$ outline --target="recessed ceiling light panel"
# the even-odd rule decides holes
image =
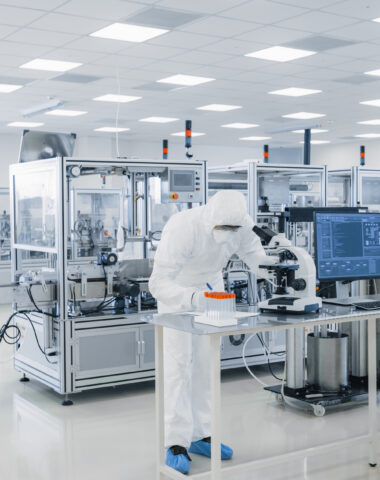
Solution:
[[[281,116],[284,118],[299,119],[304,120],[318,118],[326,116],[325,114],[314,113],[310,112],[299,112],[291,114],[283,115]]]
[[[4,84],[0,84],[0,93],[10,93],[17,90],[22,88],[24,86],[22,85]]]
[[[197,137],[206,135],[205,133],[197,132],[192,132],[192,137]],[[183,137],[185,136],[185,132],[177,132],[175,133],[170,134],[173,136],[178,136]]]
[[[375,70],[364,72],[366,75],[379,76],[380,76],[380,69],[377,69]]]
[[[139,43],[141,43],[166,33],[170,30],[165,29],[148,27],[130,24],[122,23],[113,23],[113,24],[94,32],[89,35],[94,37]]]
[[[242,123],[234,122],[236,123],[225,124],[220,126],[224,128],[243,129],[247,129],[252,128],[259,127],[259,124]]]
[[[242,137],[238,140],[251,141],[258,141],[267,140],[271,139],[271,137],[263,136],[250,136],[248,137]]]
[[[321,90],[308,89],[291,87],[292,88],[289,88],[267,92],[270,94],[287,96],[296,97],[304,96],[314,94],[321,93]]]
[[[280,62],[285,62],[313,55],[318,52],[312,51],[292,48],[280,46],[273,46],[265,49],[245,54],[245,56],[260,59],[273,61]]]
[[[86,111],[82,111],[63,109],[55,109],[57,110],[52,110],[48,112],[44,113],[47,115],[57,116],[72,117],[80,116],[89,113]]]
[[[358,124],[369,125],[380,125],[380,119],[372,119],[374,120],[363,121],[357,122]]]
[[[37,58],[20,66],[19,68],[26,69],[41,70],[48,71],[63,72],[71,70],[78,67],[82,65],[82,63],[55,60],[47,59],[43,59]]]
[[[94,129],[94,131],[112,133],[118,133],[131,130],[129,129],[131,128],[113,127],[102,127]]]
[[[178,118],[170,117],[163,117],[157,116],[154,116],[145,118],[139,120],[140,122],[157,123],[167,123],[174,122],[179,120]]]
[[[360,102],[360,104],[365,105],[380,107],[380,99],[373,99],[375,100],[364,101]]]
[[[140,99],[143,97],[136,96],[132,96],[113,94],[106,94],[101,96],[93,98],[94,101],[112,102],[121,103],[126,103],[135,101]]]
[[[190,75],[176,74],[156,81],[159,83],[166,83],[175,85],[186,86],[194,86],[213,81],[216,80],[213,78],[197,76]]]
[[[44,123],[40,122],[29,122],[15,121],[17,122],[12,122],[8,124],[9,127],[28,128],[32,128],[39,127],[44,125]]]
[[[366,138],[370,139],[375,138],[380,138],[380,133],[369,133],[365,134],[361,134],[355,135],[355,137],[362,138]]]
[[[231,105],[219,104],[208,104],[210,105],[200,106],[202,107],[197,107],[197,110],[201,110],[219,112],[223,112],[230,111],[242,108],[242,106]]]

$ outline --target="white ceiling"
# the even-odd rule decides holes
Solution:
[[[120,134],[122,138],[144,141],[156,141],[167,137],[172,142],[184,142],[180,137],[170,137],[170,133],[183,130],[185,119],[193,119],[193,130],[207,135],[194,139],[194,143],[247,146],[248,142],[239,141],[239,137],[271,135],[270,145],[296,146],[303,136],[284,131],[303,126],[300,121],[285,119],[281,115],[302,111],[322,113],[327,116],[312,122],[330,131],[317,136],[335,143],[354,140],[354,134],[380,132],[380,128],[357,125],[358,121],[380,118],[380,108],[360,105],[360,101],[380,98],[380,77],[367,77],[363,72],[380,68],[380,24],[371,20],[380,16],[380,0],[199,0],[138,0],[133,2],[118,0],[0,0],[0,83],[22,83],[24,88],[9,94],[0,94],[0,131],[15,133],[6,123],[22,120],[21,110],[45,101],[49,97],[57,97],[64,102],[66,108],[89,111],[87,115],[73,118],[38,115],[30,120],[45,123],[43,129],[55,131],[72,131],[82,135],[94,134],[93,129],[115,124],[116,104],[91,101],[93,97],[118,92],[117,71],[120,78],[120,94],[144,97],[139,101],[120,105],[119,126],[129,127],[130,131]],[[89,34],[114,22],[133,22],[134,17],[142,19],[153,7],[167,10],[168,19],[178,27],[167,26],[170,32],[140,44],[90,37]],[[75,83],[56,79],[60,74],[34,70],[23,70],[18,67],[36,57],[84,63],[67,74],[100,77],[89,83]],[[302,49],[303,42],[308,45],[321,45],[318,54],[290,62],[280,63],[245,57],[246,53],[276,45],[295,46]],[[216,81],[193,87],[170,90],[155,81],[176,73],[213,77]],[[270,91],[289,87],[320,89],[322,93],[299,98],[268,95]],[[211,103],[242,105],[242,109],[221,113],[196,110],[199,106]],[[179,117],[180,121],[168,124],[148,124],[137,121],[148,116]],[[258,123],[261,127],[248,130],[224,129],[221,125],[234,122]],[[326,43],[340,40],[338,48],[326,48]],[[160,11],[156,18],[165,23],[165,12]],[[149,24],[156,27],[165,25]]]

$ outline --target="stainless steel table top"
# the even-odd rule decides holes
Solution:
[[[195,314],[187,313],[151,314],[141,315],[143,321],[158,326],[170,328],[197,335],[232,335],[252,332],[252,333],[265,331],[298,327],[312,327],[316,325],[356,321],[358,320],[372,318],[380,318],[380,310],[376,310],[368,311],[355,309],[354,307],[346,307],[334,305],[324,305],[319,312],[303,314],[271,313],[261,313],[258,315],[238,319],[237,325],[219,327],[195,322]],[[257,307],[243,308],[238,311],[245,311],[254,313],[258,311]]]

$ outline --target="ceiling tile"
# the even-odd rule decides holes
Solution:
[[[213,53],[209,52],[201,51],[194,50],[186,53],[186,54],[173,57],[172,58],[173,63],[177,60],[181,62],[192,63],[190,64],[210,65],[215,64],[222,61],[227,61],[235,57],[229,55],[221,54],[213,52]]]
[[[157,5],[169,8],[175,8],[181,10],[187,11],[204,13],[211,14],[215,14],[231,7],[241,4],[243,0],[206,0],[208,1],[200,0],[194,0],[190,1],[184,0],[159,0]]]
[[[203,16],[200,14],[191,13],[159,8],[154,7],[143,11],[126,19],[128,23],[172,29],[196,20]]]
[[[370,83],[374,81],[380,81],[380,79],[379,78],[363,75],[354,75],[350,76],[336,79],[333,81],[337,82],[351,84],[358,84],[360,85],[366,83]]]
[[[288,43],[286,46],[296,48],[315,51],[319,52],[329,50],[335,48],[344,47],[350,45],[354,42],[326,36],[313,36]]]
[[[117,52],[126,47],[127,42],[116,40],[104,39],[92,37],[82,37],[65,45],[66,48],[88,51],[106,53],[110,53]],[[128,42],[129,46],[132,44]]]
[[[266,43],[270,45],[280,45],[287,42],[290,42],[304,38],[309,36],[308,32],[303,32],[296,30],[281,28],[274,26],[265,26],[238,36],[237,39],[256,42]]]
[[[82,16],[86,18],[98,18],[102,20],[112,20],[114,21],[121,20],[134,13],[144,9],[144,5],[135,3],[130,1],[126,2],[121,0],[108,0],[104,1],[92,0],[70,0],[56,10],[57,12]]]
[[[125,54],[131,56],[142,58],[155,59],[164,59],[172,57],[186,52],[186,50],[180,48],[176,48],[168,46],[161,46],[144,43],[145,44],[134,45],[127,48],[119,52],[120,55]]]
[[[317,11],[313,11],[278,23],[278,25],[287,28],[293,28],[316,33],[325,32],[358,22],[355,19],[347,17],[335,15]]]
[[[206,46],[202,48],[202,50],[212,52],[217,52],[232,55],[242,56],[247,53],[264,48],[268,45],[264,45],[266,44],[248,42],[234,39],[223,39],[225,40],[220,40],[212,44]],[[253,58],[248,60],[254,60]]]
[[[70,15],[54,13],[50,13],[40,18],[29,25],[31,28],[76,34],[77,35],[84,35],[89,34],[110,24],[108,20],[99,20]]]
[[[41,11],[28,8],[16,8],[0,5],[0,24],[12,25],[21,26],[27,25],[43,15],[43,12]]]
[[[224,37],[227,35],[232,37],[258,28],[262,26],[251,22],[247,22],[220,17],[212,16],[185,26],[180,29],[182,30],[194,33],[213,35]]]
[[[264,0],[256,0],[253,2],[247,2],[240,6],[222,12],[220,15],[232,18],[264,24],[272,24],[280,21],[286,19],[298,16],[308,11],[307,9],[274,3],[272,1]]]
[[[365,19],[369,20],[380,17],[380,4],[378,0],[365,0],[365,3],[355,0],[348,0],[342,1],[329,6],[326,5],[323,9],[325,11],[340,15],[351,16],[358,19]]]
[[[102,78],[98,76],[82,75],[66,73],[66,74],[59,75],[51,80],[55,81],[72,83],[87,84],[98,80]]]
[[[42,56],[42,58],[49,58],[56,59],[64,61],[70,61],[82,63],[89,63],[97,61],[100,59],[105,57],[104,53],[96,52],[91,52],[65,48],[57,48]],[[109,54],[106,58],[110,58]]]
[[[344,57],[364,58],[374,56],[379,56],[380,52],[379,46],[371,43],[362,42],[364,43],[359,43],[355,44],[345,47],[333,49],[328,52],[336,55],[340,55]]]
[[[339,3],[343,0],[313,0],[312,2],[308,2],[310,6],[307,6],[311,9],[319,9],[325,6],[330,5],[337,3]],[[305,5],[305,0],[271,0],[275,3],[285,4],[288,5],[304,7]]]
[[[165,46],[174,46],[191,50],[213,43],[219,40],[219,38],[207,35],[202,35],[179,31],[174,31],[168,33],[164,35],[151,40],[149,43],[151,44]]]
[[[334,36],[351,40],[356,41],[372,41],[380,38],[380,24],[373,22],[364,21],[359,23],[342,28],[336,29],[334,32]]]
[[[49,44],[45,45],[27,45],[27,52],[26,50],[26,44],[24,43],[10,42],[2,40],[0,43],[0,54],[20,56],[21,57],[25,57],[27,53],[28,58],[38,57],[52,50],[52,48]]]
[[[24,28],[6,38],[8,41],[19,42],[24,42],[28,44],[41,45],[62,46],[80,37],[76,36],[78,35],[67,34],[59,32],[50,32],[43,30],[38,30],[30,28]]]
[[[33,9],[37,9],[44,10],[48,11],[53,10],[59,6],[64,4],[68,0],[33,0]],[[27,8],[31,6],[31,0],[1,0],[1,5],[7,5],[15,7],[23,7]]]

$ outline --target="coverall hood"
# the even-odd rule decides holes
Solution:
[[[204,219],[207,225],[212,229],[216,226],[221,225],[243,226],[246,222],[246,218],[248,214],[247,209],[246,201],[242,193],[235,191],[227,190],[223,190],[216,193],[206,204],[204,212],[205,217]]]

